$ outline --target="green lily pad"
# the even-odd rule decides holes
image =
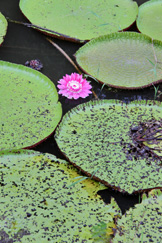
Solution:
[[[100,82],[105,84],[116,88],[131,89],[136,89],[146,87],[151,85],[156,82],[161,82],[162,78],[162,71],[161,67],[162,63],[162,42],[158,41],[152,41],[152,39],[142,34],[137,33],[133,32],[123,32],[119,33],[116,33],[100,37],[92,40],[80,48],[75,54],[77,63],[82,69],[85,72],[99,80]]]
[[[0,61],[0,88],[1,92],[0,99],[0,118],[1,116],[0,125],[0,150],[12,149],[16,149],[30,147],[36,144],[50,136],[54,130],[61,119],[62,111],[61,105],[58,101],[58,96],[57,91],[54,85],[51,80],[44,75],[39,72],[21,65],[14,64],[6,62]]]
[[[148,1],[140,6],[138,16],[136,21],[139,31],[149,36],[154,39],[156,39],[162,41],[162,33],[161,29],[162,23],[162,1],[160,0],[150,0],[152,1]]]
[[[117,221],[117,230],[114,238],[111,242],[115,243],[124,242],[134,242],[138,243],[145,242],[162,242],[162,229],[161,225],[162,205],[162,192],[159,191],[159,195],[149,195],[148,199],[146,196],[143,200],[141,204],[136,205],[134,209],[131,208],[126,214],[122,216],[122,218]]]
[[[24,15],[27,17],[32,24],[42,27],[40,30],[44,32],[61,38],[80,42],[94,38],[102,35],[119,31],[129,27],[136,19],[138,12],[138,7],[137,3],[131,0],[116,0],[114,3],[114,0],[97,0],[93,1],[89,0],[82,0],[78,1],[72,0],[57,0],[49,1],[39,0],[35,1],[31,0],[20,0],[19,6]]]
[[[162,112],[162,104],[157,102],[133,102],[127,105],[113,100],[102,100],[100,101],[92,101],[78,106],[70,111],[63,117],[62,121],[56,130],[55,137],[57,143],[60,149],[72,164],[76,166],[89,176],[94,175],[93,178],[100,181],[106,185],[114,188],[120,191],[131,193],[148,189],[162,187],[162,169],[161,160],[152,154],[151,151],[143,154],[143,147],[139,148],[134,141],[132,135],[132,130],[142,122],[146,122],[153,119],[157,120],[161,120]]]
[[[50,241],[54,243],[63,242],[98,242],[96,234],[97,230],[106,226],[105,230],[102,234],[102,242],[107,242],[108,235],[113,233],[111,227],[115,227],[112,219],[121,214],[116,202],[112,199],[111,204],[106,205],[95,192],[106,187],[90,179],[81,182],[71,186],[75,179],[79,175],[76,169],[67,162],[56,158],[55,156],[27,150],[18,150],[16,151],[6,151],[0,153],[0,182],[1,186],[0,209],[1,212],[0,217],[0,242],[20,242],[24,243],[31,242],[46,242]]]
[[[4,36],[6,35],[7,29],[8,24],[6,19],[2,14],[0,11],[0,45],[4,40]]]

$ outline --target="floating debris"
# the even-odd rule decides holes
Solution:
[[[27,61],[25,62],[25,66],[26,66],[39,71],[43,68],[43,65],[39,59],[34,59],[36,60]]]

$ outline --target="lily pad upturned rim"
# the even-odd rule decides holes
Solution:
[[[83,67],[79,60],[79,55],[83,52],[87,53],[86,52],[86,48],[87,49],[92,46],[96,43],[101,42],[108,41],[108,42],[114,39],[124,40],[125,39],[144,41],[145,42],[152,45],[159,46],[162,48],[162,41],[153,39],[147,35],[141,33],[128,31],[124,31],[126,32],[117,32],[110,34],[100,36],[91,40],[79,48],[74,55],[74,57],[76,61],[77,64],[84,73],[93,77],[99,81],[100,83],[108,86],[113,88],[122,89],[134,90],[141,89],[149,87],[153,84],[157,84],[162,82],[162,78],[151,82],[148,84],[135,87],[134,86],[130,87],[129,85],[129,87],[121,85],[115,85],[111,83],[105,82],[99,79],[94,75],[85,70],[87,69]]]
[[[3,24],[5,28],[3,33],[2,34],[0,29],[0,39],[1,37],[0,46],[3,42],[7,31],[8,23],[4,15],[0,12],[0,18],[2,22],[2,24]]]
[[[107,33],[102,33],[94,35],[92,32],[92,36],[89,38],[81,38],[79,37],[75,34],[70,36],[70,34],[65,34],[61,31],[58,30],[54,31],[54,29],[46,27],[44,27],[37,22],[37,23],[31,20],[31,18],[28,13],[26,15],[26,10],[23,6],[25,0],[20,0],[19,5],[19,7],[22,13],[28,20],[31,23],[32,27],[50,36],[65,40],[80,43],[84,43],[92,39],[93,38],[97,38],[95,37],[100,36],[105,34]],[[131,17],[131,21],[129,21],[130,23],[126,25],[122,28],[120,28],[120,25],[118,30],[115,29],[115,30],[108,33],[112,33],[123,30],[127,30],[129,27],[133,25],[133,24],[136,20],[138,13],[138,5],[135,1],[131,0],[127,0],[129,3],[130,1],[130,7],[132,8],[133,16],[134,17],[132,21],[132,15]],[[101,25],[102,29],[104,25],[110,25],[112,28],[113,24],[114,23],[104,23]],[[95,15],[98,17],[102,19],[100,16],[93,11],[90,11],[90,14]],[[86,26],[86,22],[83,26],[83,27]],[[115,5],[115,7],[120,7],[117,5]],[[113,17],[117,15],[115,13]],[[129,14],[125,14],[126,17]],[[134,4],[134,8],[133,10],[133,6]],[[71,10],[73,13],[73,9]],[[71,11],[70,13],[69,15],[71,15]],[[73,25],[72,28],[74,29]],[[96,28],[96,27],[97,26],[93,27]],[[89,17],[88,20],[89,22]],[[67,29],[66,27],[65,30]],[[76,22],[75,20],[74,22]],[[44,12],[44,9],[43,10]],[[127,21],[128,23],[128,20]],[[57,25],[56,26],[57,28]]]
[[[146,106],[150,107],[151,105],[160,106],[162,107],[162,103],[159,101],[150,100],[146,100],[136,101],[138,100],[133,101],[128,104],[122,101],[114,99],[115,100],[111,99],[109,100],[107,99],[103,100],[94,100],[81,104],[67,112],[63,117],[62,120],[56,130],[54,136],[55,139],[60,151],[71,164],[86,175],[93,178],[95,180],[100,182],[106,186],[121,192],[128,194],[135,194],[149,191],[153,189],[162,189],[162,184],[161,186],[159,182],[159,185],[155,186],[141,188],[141,185],[138,189],[134,187],[133,186],[134,190],[130,190],[124,189],[119,185],[112,185],[108,180],[102,179],[100,177],[96,172],[94,167],[94,171],[90,173],[89,174],[88,169],[83,169],[82,166],[77,164],[77,162],[72,161],[72,160],[69,155],[72,153],[66,153],[59,144],[59,137],[60,131],[62,134],[62,128],[64,128],[64,121],[68,120],[71,124],[71,115],[76,114],[74,115],[78,114],[78,109],[80,109],[84,112],[86,107],[88,108],[92,107],[96,105],[106,105],[106,104],[114,106],[116,105],[125,106],[125,108],[130,105],[135,108],[138,104],[140,108],[142,106]],[[81,158],[79,160],[83,162],[83,158],[79,157]],[[73,129],[75,130],[75,125],[74,123]],[[64,135],[65,134],[67,132],[63,131]],[[111,142],[115,144],[115,141]],[[78,152],[76,155],[77,155],[78,158]],[[62,142],[62,138],[60,141]],[[71,146],[68,144],[67,142],[68,146]]]
[[[27,92],[23,90],[23,82],[26,78],[26,80],[31,80],[28,82],[35,84],[40,87],[44,87],[48,91],[47,96],[47,100],[45,100],[45,96],[40,105],[42,104],[43,106],[42,112],[47,112],[43,109],[46,107],[49,113],[53,116],[52,111],[57,112],[54,120],[47,120],[51,118],[47,114],[46,119],[46,125],[47,123],[46,129],[44,125],[41,130],[44,132],[39,131],[40,125],[38,123],[38,129],[36,133],[32,132],[33,140],[31,138],[31,129],[28,133],[29,125],[26,126],[27,131],[25,132],[24,136],[29,136],[28,139],[24,137],[25,141],[21,147],[19,142],[14,143],[15,141],[11,139],[13,143],[10,147],[7,146],[8,142],[6,141],[5,147],[0,148],[1,151],[11,149],[32,148],[38,145],[44,141],[52,135],[61,118],[62,114],[62,108],[61,104],[58,100],[58,95],[57,90],[53,82],[46,76],[40,72],[31,68],[27,67],[23,65],[4,61],[0,61],[0,67],[3,71],[0,75],[8,75],[8,72],[16,73],[18,79],[14,80],[11,75],[7,78],[9,83],[14,84],[14,82],[18,80],[22,86],[21,92],[22,98],[22,103],[15,103],[16,107],[20,105],[20,112],[19,118],[23,121],[23,117],[28,117],[28,114],[21,112],[23,111],[23,98],[25,93],[26,97],[31,96]],[[39,111],[35,111],[34,116],[35,114],[35,122],[29,123],[35,125],[35,129],[37,128],[36,121],[41,122],[41,116],[40,112],[42,107],[40,107]],[[37,95],[38,90],[34,87],[32,95],[36,94],[33,98],[42,96]],[[5,103],[5,96],[4,99],[2,97],[2,104]],[[35,108],[33,103],[30,107],[34,110]],[[17,134],[16,130],[8,131]],[[10,115],[7,111],[3,114]],[[1,123],[3,123],[3,119],[1,117]],[[21,95],[20,98],[17,102],[21,101]],[[48,106],[48,101],[51,103]],[[19,72],[21,77],[19,79]],[[29,111],[28,106],[27,107],[27,111]],[[16,123],[14,127],[18,126]],[[20,138],[22,135],[20,131]],[[40,85],[38,84],[40,79]],[[15,90],[16,87],[13,86]],[[24,107],[26,110],[26,105]],[[9,126],[8,130],[11,128]],[[43,104],[43,100],[45,101]],[[29,104],[27,101],[27,105]],[[49,124],[52,126],[48,126]],[[5,141],[5,137],[4,139],[3,141]],[[19,93],[20,95],[20,88]],[[3,88],[3,82],[2,85]],[[16,115],[15,118],[16,120]],[[40,116],[40,121],[39,119]],[[34,117],[33,120],[34,122]],[[23,126],[22,129],[23,131]],[[50,100],[48,98],[48,96]]]

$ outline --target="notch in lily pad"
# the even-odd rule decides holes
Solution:
[[[143,199],[141,204],[136,205],[135,208],[132,208],[123,215],[121,219],[118,219],[117,224],[117,230],[116,230],[114,239],[109,242],[113,243],[126,242],[134,242],[138,243],[143,242],[161,242],[162,240],[161,228],[161,224],[158,224],[161,222],[162,208],[162,191],[158,190],[153,190],[149,192],[148,197],[145,195],[143,195]]]
[[[137,127],[137,134],[139,126],[143,123],[147,125],[149,120],[151,122],[153,118],[157,121],[161,121],[162,111],[162,103],[149,101],[133,102],[129,104],[124,104],[115,100],[102,100],[100,101],[91,101],[74,108],[65,115],[56,130],[55,137],[57,143],[61,151],[72,164],[78,168],[88,176],[92,176],[93,172],[95,171],[93,178],[121,192],[126,192],[130,194],[148,190],[154,188],[162,188],[162,161],[161,156],[155,148],[150,147],[146,144],[137,142],[138,134],[135,138],[133,128]]]

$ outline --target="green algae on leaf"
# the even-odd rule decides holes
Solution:
[[[145,34],[149,36],[154,39],[156,39],[162,41],[162,30],[161,32],[162,24],[162,1],[160,0],[152,0],[146,2],[139,7],[139,11],[138,16],[136,21],[137,25],[137,27],[141,33]]]
[[[58,0],[48,1],[40,0],[35,1],[31,0],[20,0],[19,6],[24,15],[28,18],[31,23],[44,28],[40,30],[57,37],[74,41],[82,42],[102,35],[119,31],[129,27],[136,19],[138,12],[138,7],[137,3],[131,0],[116,0],[114,3],[114,0],[97,0],[93,1],[89,0]]]
[[[21,148],[30,147],[38,143],[48,137],[53,132],[61,118],[62,112],[61,104],[58,101],[58,96],[57,91],[54,85],[51,80],[44,75],[39,72],[26,67],[22,65],[13,64],[8,62],[0,61],[0,88],[1,92],[0,101],[0,115],[1,119],[0,124],[1,128],[0,133],[0,150],[12,149],[16,149]]]
[[[103,100],[99,101],[92,101],[78,106],[70,111],[63,117],[62,121],[56,130],[55,139],[60,149],[69,160],[73,164],[90,176],[95,172],[93,177],[108,186],[110,186],[120,191],[131,193],[152,188],[162,187],[162,171],[161,160],[149,154],[142,154],[142,149],[139,151],[131,136],[131,130],[133,126],[138,126],[140,122],[146,122],[151,119],[160,120],[162,115],[162,104],[157,102],[133,102],[127,105],[113,100]]]
[[[3,238],[15,242],[21,241],[22,243],[31,242],[46,242],[50,241],[55,243],[62,242],[86,242],[90,243],[95,242],[96,237],[95,233],[96,229],[102,222],[107,227],[103,235],[103,243],[107,241],[112,233],[112,227],[114,227],[113,218],[121,214],[116,202],[112,199],[111,204],[107,205],[101,200],[100,196],[95,193],[106,187],[94,181],[89,179],[70,188],[68,186],[73,182],[73,178],[79,175],[76,169],[67,162],[56,158],[55,156],[27,150],[18,150],[16,151],[10,151],[0,152],[0,182],[1,186],[0,209],[1,240]],[[109,236],[107,239],[105,235]]]
[[[4,38],[5,34],[6,36],[7,28],[8,24],[6,19],[2,14],[0,11],[0,44],[3,42]]]
[[[162,78],[162,42],[158,41],[154,41],[149,37],[145,35],[133,32],[120,32],[107,35],[96,38],[87,43],[78,50],[75,55],[77,63],[81,67],[83,71],[97,79],[102,83],[116,88],[131,89],[136,89],[146,87],[151,85],[156,82],[161,82]]]
[[[117,224],[117,230],[114,238],[111,242],[115,243],[124,242],[134,242],[138,243],[145,242],[162,242],[162,229],[161,225],[162,207],[162,194],[159,189],[159,193],[153,192],[150,193],[148,197],[144,197],[141,203],[135,206],[135,208],[132,208],[123,215],[121,219],[118,219]]]

